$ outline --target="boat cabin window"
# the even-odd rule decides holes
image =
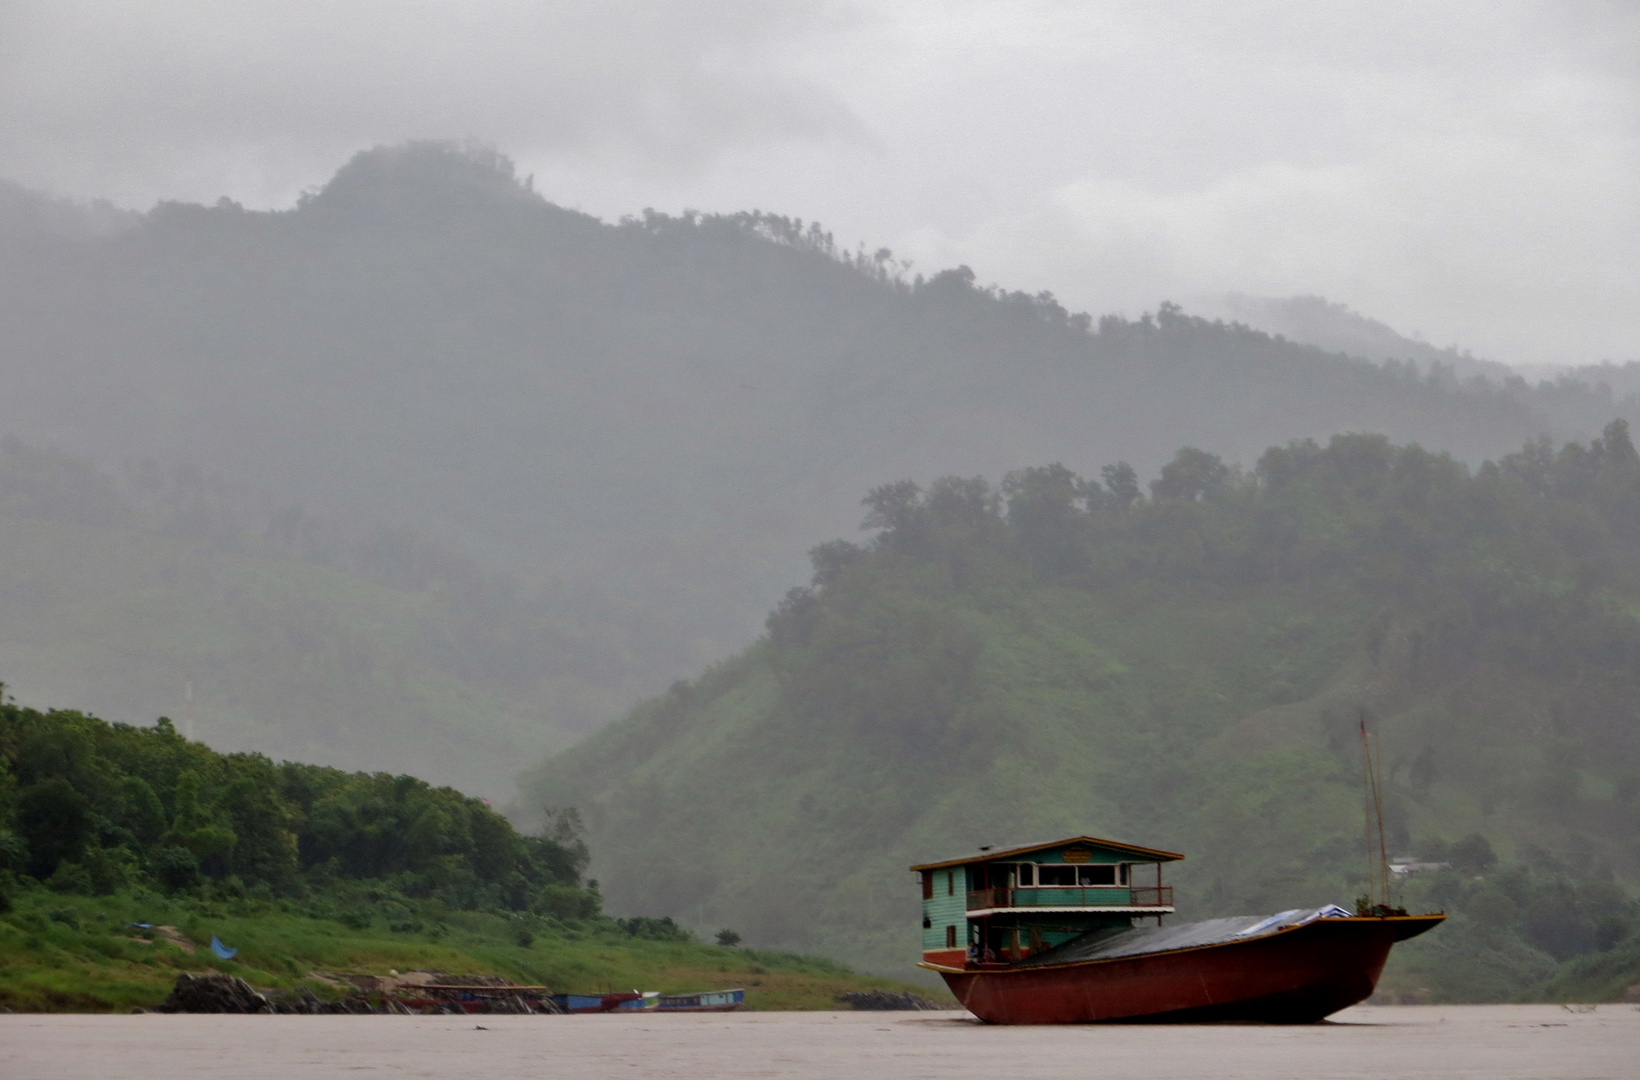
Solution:
[[[1045,887],[1052,887],[1075,886],[1077,882],[1078,867],[1070,865],[1040,864],[1036,867],[1037,875],[1037,885]]]
[[[1128,883],[1128,868],[1126,864],[1094,864],[1077,867],[1077,884],[1087,887],[1109,886],[1114,887],[1125,887]]]
[[[1088,864],[1078,865],[1042,864],[1018,864],[1016,873],[1017,887],[1127,887],[1129,881],[1127,864]]]

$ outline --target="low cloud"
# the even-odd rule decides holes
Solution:
[[[824,85],[785,72],[777,61],[784,43],[829,25],[825,5],[728,0],[710,6],[662,2],[579,5],[486,0],[474,3],[282,0],[150,0],[114,6],[56,0],[13,0],[0,57],[0,141],[9,147],[12,175],[58,188],[136,201],[156,194],[207,199],[232,186],[231,194],[259,203],[288,199],[293,181],[310,183],[361,147],[413,138],[474,136],[525,157],[608,158],[638,172],[686,173],[737,145],[845,138],[858,134],[859,123]]]
[[[927,271],[962,262],[1009,288],[1051,289],[1073,306],[1100,312],[1219,293],[1321,293],[1404,328],[1516,363],[1640,358],[1640,9],[1622,2],[1357,3],[1039,2],[1015,5],[939,0],[877,4],[768,2],[545,4],[498,0],[320,3],[313,0],[138,0],[113,6],[73,0],[12,0],[0,14],[0,175],[64,194],[144,206],[161,197],[285,205],[362,147],[412,138],[477,137],[512,155],[548,197],[611,218],[643,208],[769,209],[822,221],[850,243],[889,244]]]

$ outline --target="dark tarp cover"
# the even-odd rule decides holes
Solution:
[[[1268,935],[1321,918],[1349,917],[1351,913],[1335,904],[1316,909],[1295,909],[1268,916],[1238,916],[1160,927],[1138,927],[1095,930],[1022,961],[1018,966],[1027,967],[1129,957],[1227,943]]]

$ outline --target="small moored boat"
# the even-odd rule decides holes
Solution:
[[[656,1010],[664,1012],[724,1012],[737,1010],[744,1003],[745,991],[741,989],[724,990],[689,994],[661,995]]]
[[[558,1006],[561,1012],[575,1014],[611,1012],[634,1003],[640,1003],[645,995],[636,991],[595,995],[563,993],[550,995],[551,1000]]]
[[[660,994],[656,992],[643,993],[641,999],[622,1003],[620,1011],[671,1012],[728,1012],[740,1008],[744,1002],[745,991],[741,988],[728,990],[681,994]]]

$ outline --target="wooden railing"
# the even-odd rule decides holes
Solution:
[[[1040,887],[1023,889],[993,888],[968,892],[966,907],[968,911],[999,908],[1072,906],[1145,907],[1171,907],[1173,903],[1173,886],[1141,886],[1131,887],[1099,886],[1095,887]]]
[[[991,888],[968,892],[966,906],[968,911],[1012,906],[1009,901],[1011,890],[1004,888]]]
[[[1173,907],[1173,886],[1136,886],[1131,889],[1132,897],[1131,906],[1140,907]]]

